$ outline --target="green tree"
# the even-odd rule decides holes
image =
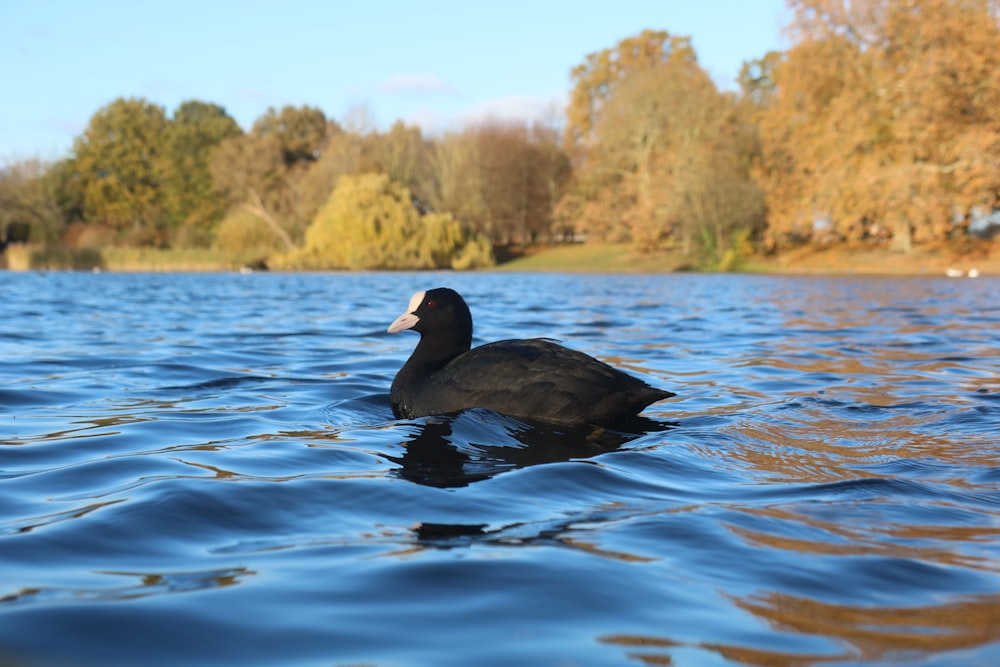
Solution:
[[[160,164],[161,170],[161,194],[164,207],[177,241],[182,245],[206,245],[210,243],[212,227],[220,220],[227,208],[227,201],[215,190],[210,170],[210,164],[213,151],[225,139],[243,134],[238,125],[221,106],[199,101],[185,101],[175,111],[164,140]]]
[[[274,137],[282,149],[284,160],[289,165],[302,161],[310,162],[317,159],[328,133],[328,122],[322,110],[304,105],[300,107],[286,105],[279,111],[271,107],[253,123],[252,133],[261,137]]]
[[[85,213],[84,200],[84,180],[76,166],[75,158],[70,157],[57,161],[46,170],[44,178],[53,195],[61,216],[61,225],[74,225],[83,223]]]
[[[165,229],[160,186],[160,162],[169,123],[162,107],[142,99],[119,98],[101,109],[92,117],[87,128],[74,142],[74,164],[81,178],[85,221],[89,224],[103,224],[117,231],[124,242],[140,245],[159,245],[165,241]]]
[[[276,259],[273,264],[278,267],[299,267],[313,269],[401,269],[468,268],[492,264],[493,260],[489,243],[461,226],[448,214],[421,214],[414,205],[409,190],[382,173],[341,177],[336,188],[307,231],[304,248]]]
[[[0,168],[0,242],[29,242],[50,244],[58,240],[66,223],[60,204],[56,180],[49,173],[52,168],[38,160],[25,160]]]

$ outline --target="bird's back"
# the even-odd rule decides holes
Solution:
[[[649,386],[643,381],[583,353],[565,347],[548,339],[532,339],[496,341],[467,351],[416,385],[408,398],[414,414],[442,414],[475,407],[488,408],[507,415],[569,424],[606,423],[633,416],[651,403],[670,397],[672,393]]]

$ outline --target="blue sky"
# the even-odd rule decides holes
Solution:
[[[786,45],[781,34],[785,13],[783,0],[493,0],[428,0],[401,2],[393,0],[307,1],[151,0],[0,0],[0,164],[27,158],[55,159],[66,155],[93,113],[117,97],[143,97],[172,111],[184,100],[195,99],[221,104],[246,130],[270,106],[310,104],[339,121],[363,108],[379,128],[401,119],[434,132],[487,116],[528,118],[563,106],[570,87],[569,70],[592,52],[611,47],[648,27],[691,37],[700,61],[722,88],[732,88],[742,62]]]

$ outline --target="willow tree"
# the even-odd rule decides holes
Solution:
[[[1000,190],[1000,33],[995,0],[925,0],[903,3],[890,0],[792,0],[793,17],[790,33],[795,43],[774,70],[774,93],[760,123],[762,152],[761,173],[775,242],[814,234],[819,223],[847,239],[892,233],[899,247],[906,249],[911,240],[944,239],[972,207],[993,205]]]
[[[307,231],[302,249],[274,258],[273,266],[315,269],[395,269],[471,268],[493,264],[492,251],[487,240],[463,227],[448,214],[428,213],[423,215],[414,205],[412,195],[406,187],[392,181],[384,174],[363,174],[355,176],[343,176]]]

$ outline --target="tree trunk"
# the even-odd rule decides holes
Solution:
[[[295,245],[291,238],[284,228],[272,217],[264,207],[260,196],[250,187],[249,192],[252,202],[242,204],[248,211],[261,218],[275,233],[284,243],[288,250],[295,250]]]
[[[890,249],[893,251],[908,254],[912,251],[912,226],[908,220],[898,220],[894,225]]]

